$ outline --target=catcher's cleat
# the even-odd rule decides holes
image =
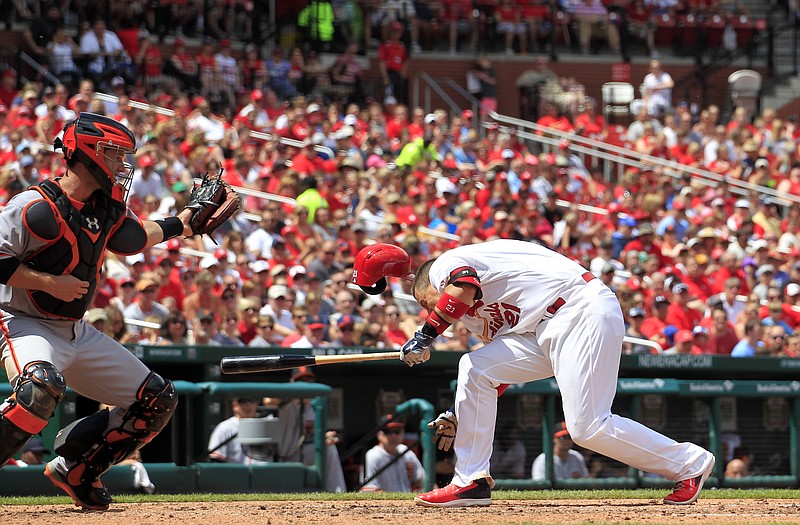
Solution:
[[[710,461],[705,469],[697,476],[686,480],[678,481],[675,485],[673,492],[662,500],[667,504],[678,505],[687,505],[695,502],[698,498],[704,484],[712,472],[715,462],[714,456],[712,454]]]
[[[72,498],[76,506],[80,507],[86,510],[107,510],[113,499],[107,489],[99,479],[89,482],[80,481],[76,484],[72,484],[68,479],[70,477],[68,472],[64,474],[59,468],[58,459],[55,459],[46,464],[44,473],[54,485],[63,490]]]
[[[415,497],[415,503],[422,506],[437,507],[454,507],[487,506],[491,505],[491,488],[494,484],[489,478],[483,477],[473,480],[467,487],[460,487],[454,484],[450,484],[443,488],[420,494]]]

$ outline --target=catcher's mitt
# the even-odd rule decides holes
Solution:
[[[223,169],[215,175],[204,174],[200,185],[194,187],[186,207],[193,210],[192,216],[190,220],[190,226],[194,235],[211,234],[238,210],[240,205],[239,195],[222,178]]]

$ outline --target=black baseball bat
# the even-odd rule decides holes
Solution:
[[[380,360],[399,359],[401,352],[381,352],[379,353],[371,353],[340,355],[321,355],[317,356],[297,355],[265,355],[243,356],[231,356],[222,358],[220,365],[223,374],[232,374],[286,370],[306,366],[341,363]]]

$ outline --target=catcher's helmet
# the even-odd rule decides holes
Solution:
[[[55,139],[54,148],[62,150],[70,168],[78,163],[84,165],[98,183],[103,193],[120,202],[125,201],[133,173],[133,166],[125,161],[125,156],[136,152],[134,135],[127,127],[108,117],[92,113],[83,112],[74,120],[65,125],[62,139]]]
[[[378,295],[386,289],[387,284],[386,277],[393,276],[407,279],[414,278],[410,270],[410,256],[401,248],[392,244],[378,243],[364,248],[359,252],[355,259],[351,282],[357,285],[366,293],[372,295]]]

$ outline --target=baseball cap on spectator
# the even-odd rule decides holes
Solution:
[[[220,42],[220,47],[229,47],[230,45],[231,44],[229,39],[222,39]]]
[[[180,250],[181,244],[179,240],[175,238],[168,240],[166,246],[168,251],[178,251]]]
[[[355,157],[348,157],[343,159],[339,166],[340,170],[347,167],[353,168],[357,170],[362,170],[363,166],[359,158]]]
[[[672,208],[675,210],[684,210],[686,207],[686,202],[681,199],[677,199],[673,201]]]
[[[144,263],[145,259],[144,254],[140,252],[140,253],[135,254],[127,256],[125,258],[127,264],[132,265],[139,263]]]
[[[350,315],[344,315],[338,320],[337,325],[340,329],[346,326],[354,326],[355,324],[355,319]]]
[[[364,311],[367,311],[372,309],[383,304],[382,300],[376,299],[372,297],[367,297],[363,302],[361,306]]]
[[[768,273],[772,273],[773,274],[775,273],[775,269],[773,265],[769,264],[766,264],[759,266],[754,275],[758,278]]]
[[[629,317],[645,317],[646,313],[644,309],[640,307],[634,307],[630,309],[628,313]]]
[[[555,425],[554,438],[569,437],[570,435],[565,422],[561,422]]]
[[[616,272],[614,267],[611,263],[605,262],[601,270],[602,275],[603,274],[612,273]]]
[[[134,285],[136,281],[131,277],[129,275],[118,280],[118,285],[121,287],[131,284]]]
[[[709,263],[709,258],[706,254],[702,253],[700,253],[696,255],[695,259],[698,265],[705,265]]]
[[[239,302],[238,307],[240,311],[257,310],[262,306],[253,298],[248,297],[246,298],[242,298]]]
[[[637,223],[635,219],[633,217],[628,216],[621,218],[620,218],[617,225],[622,226],[635,227]]]
[[[22,92],[21,99],[25,100],[33,98],[35,99],[39,97],[35,89],[27,89]]]
[[[354,114],[349,114],[344,117],[343,121],[344,125],[349,126],[355,126],[357,123],[357,118]]]
[[[401,224],[401,226],[417,225],[421,225],[420,219],[416,214],[412,213],[410,213]]]
[[[105,321],[109,320],[103,308],[93,308],[87,311],[86,318],[86,322],[93,323],[101,320]]]
[[[637,291],[641,289],[642,287],[641,280],[636,277],[632,277],[626,280],[626,287],[631,291]]]
[[[446,193],[456,194],[460,193],[457,187],[450,179],[442,177],[442,178],[436,180],[435,185],[437,191],[437,195],[441,197]]]
[[[125,80],[120,76],[116,76],[112,78],[111,83],[111,87],[120,87],[125,85]]]
[[[716,232],[713,227],[708,226],[703,228],[696,234],[698,238],[702,239],[709,238],[716,238],[717,236]]]
[[[539,160],[536,156],[532,154],[529,154],[524,157],[524,161],[527,165],[534,166],[539,164]]]
[[[400,416],[396,416],[388,415],[384,417],[386,421],[382,428],[383,431],[388,430],[404,430],[406,425],[404,419]]]
[[[305,267],[301,265],[295,265],[290,268],[289,267],[288,274],[293,278],[294,278],[298,275],[303,274],[304,276],[307,272],[307,271]]]
[[[507,148],[503,150],[502,149],[501,156],[503,159],[513,159],[515,155],[514,154],[513,150]]]
[[[759,148],[757,143],[753,139],[749,139],[747,140],[746,140],[742,147],[743,151],[748,153],[750,152],[754,152],[758,151]]]
[[[395,30],[399,30],[403,29],[403,24],[396,20],[389,24],[390,29]]]
[[[692,332],[694,336],[703,335],[709,336],[709,331],[706,327],[698,325],[693,328]]]
[[[267,294],[269,299],[276,299],[284,297],[288,294],[288,288],[283,285],[272,285],[269,289]]]
[[[155,163],[153,158],[149,155],[144,155],[139,158],[139,163],[140,167],[146,167],[153,166]]]
[[[792,282],[787,285],[785,289],[785,293],[787,296],[792,297],[797,296],[800,292],[800,284],[794,283]]]
[[[667,298],[666,296],[661,295],[654,297],[654,305],[657,306],[662,306],[662,305],[666,306],[670,304],[670,302]]]
[[[462,113],[462,118],[466,120],[473,118],[474,115],[472,111],[468,109],[465,109]]]
[[[683,329],[685,330],[680,330],[675,334],[674,339],[675,344],[678,344],[693,341],[695,335],[691,331]]]
[[[52,452],[46,447],[41,439],[37,436],[33,436],[22,448],[21,452],[28,452],[28,451],[36,453],[47,454]]]
[[[689,286],[684,283],[677,283],[672,289],[673,294],[678,294],[682,293],[690,291],[688,287]]]
[[[424,123],[427,124],[431,124],[435,123],[437,119],[435,115],[432,113],[428,113],[424,118]]]
[[[634,237],[639,237],[645,235],[654,233],[653,228],[651,223],[646,222],[639,225],[634,233]]]
[[[757,169],[764,168],[768,168],[769,166],[769,162],[767,159],[761,158],[755,161],[755,168]]]
[[[312,330],[317,329],[324,329],[327,325],[323,322],[322,318],[317,315],[313,315],[308,318],[306,323],[306,327]]]
[[[309,367],[304,366],[296,369],[292,372],[291,377],[291,381],[301,381],[312,382],[317,378],[313,372]]]
[[[494,213],[493,220],[496,221],[500,221],[507,220],[509,215],[506,211],[502,210],[499,210]]]
[[[270,270],[269,264],[267,261],[259,259],[250,263],[249,266],[252,271],[257,274],[266,271]]]
[[[213,252],[213,256],[218,260],[226,260],[230,263],[235,263],[235,255],[227,250],[223,248],[218,248]]]
[[[758,265],[753,257],[745,257],[742,262],[742,267],[743,269],[747,267],[748,266],[752,266],[756,268],[758,267]]]
[[[315,112],[319,112],[321,109],[319,105],[315,103],[312,103],[307,106],[306,110],[306,114],[310,114]]]
[[[270,274],[274,277],[279,275],[288,273],[287,267],[285,265],[281,264],[277,264],[270,269]]]
[[[250,95],[250,99],[253,101],[258,101],[263,99],[264,97],[264,92],[260,89],[255,89],[251,91]]]
[[[149,288],[154,287],[158,287],[159,285],[157,282],[149,278],[142,278],[137,281],[136,286],[136,291],[141,292]]]
[[[746,199],[740,199],[735,202],[734,207],[737,208],[744,208],[749,209],[750,207],[750,202]]]
[[[343,125],[339,130],[334,133],[334,140],[342,140],[350,138],[354,135],[355,131],[353,127],[349,125]]]
[[[33,157],[29,155],[24,155],[19,161],[19,163],[21,167],[25,167],[32,166],[34,163],[34,159]]]
[[[206,270],[200,271],[197,275],[196,279],[196,283],[200,285],[203,284],[212,284],[216,281],[212,273]]]
[[[752,254],[762,249],[767,250],[769,245],[767,241],[763,239],[756,239],[750,243],[750,250]]]
[[[188,190],[188,188],[185,183],[181,181],[176,181],[172,186],[172,192],[176,193],[180,193],[184,192]]]
[[[198,320],[201,322],[216,322],[216,317],[214,312],[208,309],[204,309],[199,311],[198,316]]]
[[[212,255],[210,256],[206,256],[202,258],[199,264],[199,268],[206,270],[214,266],[219,265],[219,260]]]

